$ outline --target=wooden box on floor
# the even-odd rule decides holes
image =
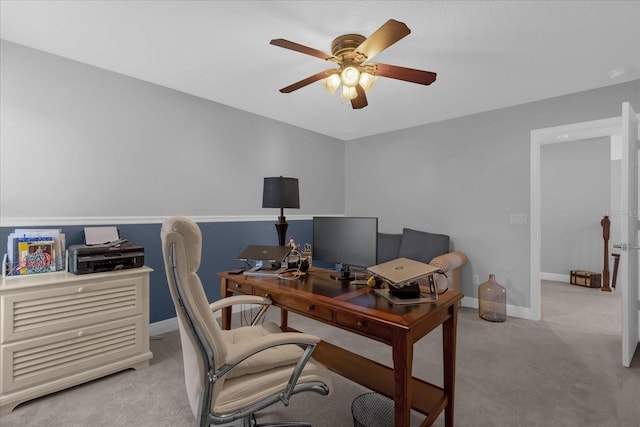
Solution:
[[[577,285],[592,288],[601,288],[601,274],[596,273],[587,271],[575,270],[571,270],[570,275],[570,284]]]

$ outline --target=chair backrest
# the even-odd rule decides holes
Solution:
[[[168,284],[175,307],[179,326],[183,355],[185,380],[189,402],[194,415],[198,421],[208,414],[225,380],[218,380],[212,389],[207,380],[207,373],[224,364],[227,356],[227,351],[220,328],[212,312],[197,271],[201,261],[202,237],[200,228],[192,219],[184,217],[171,217],[164,221],[161,231],[162,248]]]

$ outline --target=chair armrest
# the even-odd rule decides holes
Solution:
[[[434,258],[430,263],[432,265],[439,268],[439,271],[444,274],[438,274],[436,278],[436,284],[440,290],[452,288],[451,289],[460,292],[461,290],[461,278],[460,267],[467,263],[467,256],[463,252],[457,251],[453,251]]]
[[[271,305],[271,300],[263,297],[250,295],[234,295],[229,297],[223,298],[212,303],[210,303],[210,307],[212,311],[216,311],[224,308],[239,304],[250,304],[267,305]]]
[[[457,251],[453,251],[446,254],[441,255],[436,257],[428,263],[434,266],[438,267],[441,272],[445,273],[449,271],[460,267],[467,263],[467,256],[463,252]]]
[[[234,366],[253,355],[261,351],[274,347],[283,345],[294,344],[304,348],[308,346],[317,344],[321,338],[308,334],[296,332],[284,332],[282,333],[270,334],[262,336],[246,343],[233,345],[228,347],[227,364]]]
[[[218,378],[224,375],[241,362],[261,351],[270,349],[276,347],[290,345],[296,345],[304,349],[297,358],[289,379],[285,388],[278,396],[285,406],[288,406],[290,397],[298,384],[298,380],[317,345],[320,340],[317,336],[295,332],[285,332],[283,333],[276,333],[263,336],[247,344],[232,346],[228,347],[227,359],[227,363],[214,372],[214,378]],[[288,359],[291,361],[285,365],[292,366],[294,359]]]

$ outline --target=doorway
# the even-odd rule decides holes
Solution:
[[[624,265],[621,269],[622,323],[622,365],[629,367],[639,340],[638,329],[638,313],[640,306],[638,299],[638,267],[640,263],[637,256],[638,242],[637,202],[638,194],[638,166],[640,131],[638,124],[640,114],[635,113],[629,102],[623,102],[622,107],[622,115],[619,117],[531,131],[531,216],[530,239],[531,275],[530,279],[531,299],[531,319],[541,319],[541,303],[540,252],[541,248],[540,197],[540,158],[542,146],[563,141],[575,141],[592,138],[621,136],[622,162],[620,186],[621,192],[620,206],[626,220],[622,221],[620,230],[623,241],[619,246],[629,257],[623,257]]]
[[[545,145],[541,145],[541,252],[541,318],[551,327],[577,331],[605,333],[609,335],[621,336],[621,301],[619,292],[603,292],[598,288],[570,285],[570,270],[583,270],[601,274],[603,269],[603,229],[599,221],[607,214],[612,220],[612,229],[618,230],[621,225],[614,222],[620,220],[610,213],[619,207],[619,183],[620,150],[614,150],[614,141],[607,136]],[[608,245],[619,240],[619,233],[613,233]],[[613,268],[613,258],[606,256]],[[618,159],[613,155],[618,151]]]
[[[530,291],[531,311],[532,319],[541,320],[541,305],[542,301],[541,294],[541,200],[540,178],[541,168],[541,149],[543,145],[605,137],[615,137],[621,133],[621,123],[620,118],[605,119],[535,130],[531,132],[531,182],[530,243],[531,247],[530,256]]]

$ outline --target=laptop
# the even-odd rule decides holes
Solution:
[[[259,261],[278,262],[282,262],[289,253],[292,247],[287,246],[278,246],[256,245],[249,245],[242,250],[236,257],[235,260],[250,261]]]
[[[286,266],[281,265],[285,258],[290,253],[291,247],[287,246],[250,245],[249,245],[242,250],[236,257],[236,260],[251,261],[255,261],[255,266],[242,273],[247,276],[261,276],[274,277],[286,272]]]
[[[438,267],[417,261],[405,258],[399,258],[370,267],[367,270],[373,274],[380,277],[394,285],[404,286],[410,282],[427,275],[432,274],[438,271]]]

